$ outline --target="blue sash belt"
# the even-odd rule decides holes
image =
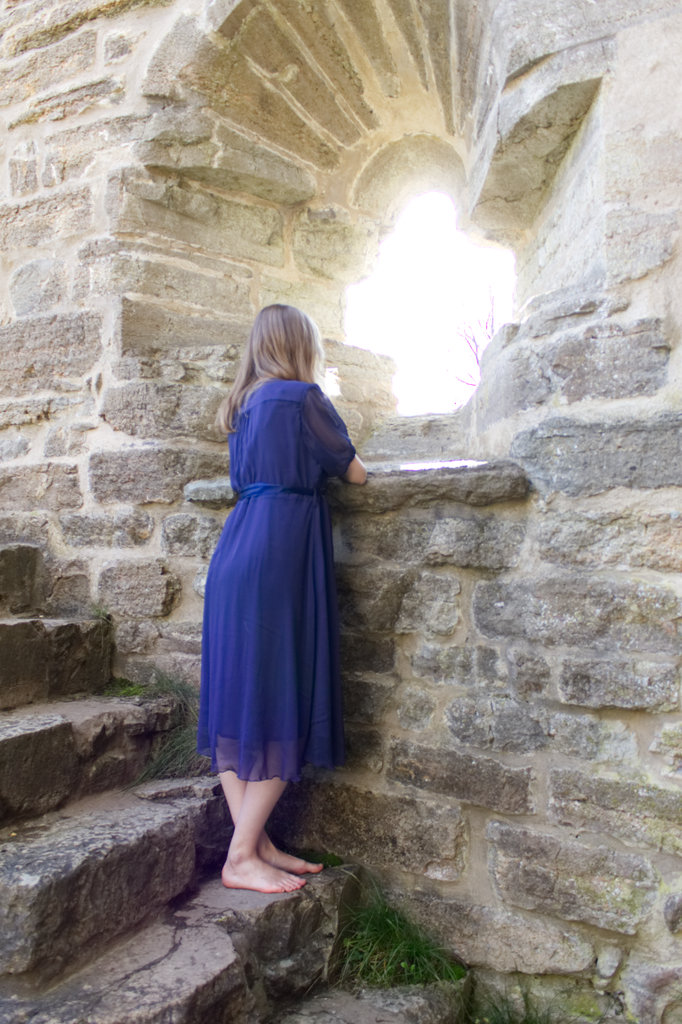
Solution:
[[[291,494],[302,495],[312,497],[319,497],[323,492],[317,489],[309,488],[288,487],[276,484],[262,483],[258,482],[247,486],[241,489],[238,495],[238,499],[256,497],[263,495],[272,495]]]

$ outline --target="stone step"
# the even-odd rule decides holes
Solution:
[[[407,986],[390,989],[368,989],[355,993],[338,989],[322,992],[304,1001],[298,1006],[275,1017],[270,1024],[378,1024],[459,1024],[471,1019],[467,1013],[470,996],[471,980],[468,974],[459,984],[450,986],[433,985],[421,986]]]
[[[66,801],[109,789],[128,785],[139,776],[159,735],[173,727],[177,720],[174,701],[168,697],[150,699],[92,698],[43,704],[0,714],[0,825],[15,819],[43,814],[60,806]]]
[[[27,823],[0,831],[0,974],[55,978],[71,965],[94,956],[100,947],[150,918],[194,882],[199,871],[221,863],[229,838],[228,817],[215,780],[200,779],[149,784],[127,792],[116,792],[89,798]]]
[[[304,996],[311,987],[326,980],[337,930],[339,905],[347,902],[356,885],[349,870],[336,868],[310,878],[306,886],[294,893],[275,895],[226,890],[218,879],[203,883],[194,895],[167,909],[153,923],[105,951],[97,961],[42,991],[0,987],[0,1019],[7,1024],[169,1024],[253,1024],[272,1018],[273,1010]]]
[[[71,621],[58,619],[29,618],[0,620],[0,710],[7,710],[34,703],[81,693],[93,694],[101,691],[110,679],[113,644],[110,623],[104,618]]]

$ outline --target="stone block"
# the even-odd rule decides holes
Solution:
[[[609,707],[663,711],[676,710],[679,706],[680,680],[676,663],[665,663],[611,659],[604,661],[580,658],[563,660],[559,681],[559,694],[566,703],[596,708]]]
[[[344,487],[341,483],[330,487],[330,498],[333,506],[348,511],[382,512],[391,511],[406,506],[429,506],[438,501],[460,503],[480,506],[525,498],[528,492],[529,484],[527,476],[518,464],[510,462],[459,462],[433,468],[417,465],[408,472],[398,469],[380,470],[371,468],[367,485],[362,488]]]
[[[98,599],[107,610],[126,618],[160,617],[169,614],[180,592],[181,587],[180,580],[169,571],[161,559],[143,561],[110,563],[104,567],[100,575],[98,585]]]
[[[0,855],[0,887],[2,891],[0,962],[5,973],[15,974],[40,970],[44,976],[53,976],[90,948],[125,932],[182,891],[193,877],[195,856],[191,801],[179,801],[172,805],[148,802],[143,816],[131,814],[131,806],[92,813],[84,818],[58,820],[35,836],[18,836],[12,844],[7,844]]]
[[[35,144],[31,141],[19,145],[14,151],[9,161],[10,187],[12,195],[23,195],[38,190],[38,171],[37,150]]]
[[[17,399],[0,399],[0,428],[15,427],[44,422],[64,412],[71,412],[76,409],[85,412],[90,412],[93,408],[92,397],[82,392],[55,396],[24,397]]]
[[[229,476],[213,480],[198,480],[192,481],[186,485],[183,492],[185,500],[192,503],[215,509],[224,509],[234,505],[237,497],[231,486]]]
[[[184,513],[180,513],[164,519],[162,526],[161,546],[164,552],[170,555],[177,555],[209,559],[213,553],[223,528],[223,524],[217,520],[207,516],[200,516]]]
[[[168,172],[226,191],[251,195],[271,202],[289,205],[304,202],[314,196],[316,187],[314,178],[308,169],[297,164],[259,142],[253,140],[223,123],[201,118],[194,109],[184,117],[174,110],[171,117],[157,115],[145,140],[139,143],[135,151],[137,158],[150,169]]]
[[[530,768],[513,768],[491,758],[476,757],[446,748],[432,748],[405,741],[397,740],[392,743],[388,773],[389,778],[427,791],[440,793],[461,801],[505,813],[517,814],[532,813],[533,805],[531,790],[532,773]]]
[[[158,624],[145,620],[126,620],[116,624],[115,631],[115,643],[118,654],[123,655],[148,653],[155,645],[160,635]]]
[[[352,283],[365,275],[370,261],[378,249],[378,224],[369,220],[351,223],[345,222],[340,212],[332,208],[328,210],[308,210],[294,230],[293,245],[293,254],[296,264],[303,272],[348,283]]]
[[[11,512],[7,514],[0,514],[0,544],[11,544],[20,543],[38,546],[43,550],[47,549],[48,542],[49,520],[46,512],[21,513]]]
[[[359,567],[350,568],[340,564],[337,568],[337,578],[341,621],[346,628],[354,630],[359,628],[367,632],[389,631],[394,628],[400,612],[402,598],[411,581],[410,574],[389,566]]]
[[[110,624],[104,620],[89,620],[74,622],[44,619],[20,619],[0,621],[0,709],[10,709],[26,704],[84,692],[94,693],[102,689],[110,678],[112,648]]]
[[[341,634],[341,665],[344,673],[364,673],[368,672],[381,673],[391,672],[394,666],[395,658],[395,641],[389,637],[379,637],[367,635],[365,631],[353,632],[345,628]]]
[[[526,529],[522,523],[508,522],[499,518],[485,517],[445,517],[437,521],[425,553],[426,563],[433,565],[451,565],[466,568],[502,569],[517,565]]]
[[[675,239],[679,229],[677,216],[675,212],[656,213],[634,208],[629,201],[623,204],[610,203],[605,215],[605,251],[608,281],[615,284],[640,278],[669,261],[675,250]]]
[[[8,29],[3,40],[5,55],[10,57],[60,41],[87,23],[102,17],[113,17],[128,10],[150,6],[163,6],[170,0],[106,0],[105,6],[97,0],[82,0],[76,4],[69,2],[55,2],[47,9],[42,5],[38,5],[25,17],[18,20]]]
[[[498,895],[512,905],[571,921],[578,921],[627,935],[635,935],[652,907],[658,890],[659,876],[647,859],[637,855],[618,852],[603,846],[595,847],[495,821],[489,824],[486,833],[490,846],[490,871]]]
[[[115,159],[117,151],[128,150],[132,142],[143,136],[148,127],[148,117],[127,114],[117,117],[106,117],[93,123],[67,129],[48,136],[45,142],[45,156],[41,181],[44,188],[50,188],[83,176],[101,156],[104,148],[111,151],[111,159]],[[118,99],[114,93],[113,99]]]
[[[22,614],[39,611],[43,605],[45,593],[44,566],[43,554],[39,547],[25,544],[0,545],[0,614]]]
[[[218,347],[223,350],[234,344],[240,352],[248,336],[250,322],[236,318],[217,318],[189,308],[183,310],[141,300],[124,297],[121,303],[119,326],[122,354],[127,355],[146,355],[151,356],[187,347]]]
[[[428,727],[431,723],[436,707],[436,703],[432,696],[421,689],[412,688],[408,687],[401,692],[398,705],[397,716],[401,726],[405,729],[411,731],[419,731]]]
[[[20,267],[12,274],[9,284],[10,297],[17,315],[22,316],[46,310],[62,301],[66,293],[66,277],[64,264],[54,259],[45,258],[32,261]],[[24,330],[30,329],[30,325],[25,325]]]
[[[609,581],[575,575],[547,575],[528,581],[481,581],[476,585],[473,603],[475,622],[485,636],[523,640],[535,644],[581,646],[610,652],[614,649],[675,653],[679,650],[679,621],[682,608],[680,599],[671,588],[632,581]]]
[[[89,467],[90,486],[95,499],[100,502],[129,502],[137,505],[152,502],[168,504],[181,499],[184,486],[192,480],[207,477],[225,477],[227,469],[227,454],[194,449],[146,448],[129,448],[113,452],[105,451],[93,453],[90,458]]]
[[[68,513],[59,515],[59,522],[65,542],[76,547],[131,547],[143,545],[150,539],[154,528],[154,522],[151,516],[141,509],[120,509],[111,513]]]
[[[676,512],[656,512],[632,513],[600,512],[580,513],[576,512],[549,516],[538,524],[537,538],[539,553],[544,560],[556,564],[594,568],[604,566],[639,568],[679,572],[682,568],[682,522]]]
[[[338,562],[367,563],[377,560],[395,562],[403,565],[423,562],[429,541],[434,530],[433,521],[400,514],[396,515],[387,514],[382,516],[365,516],[359,515],[341,516],[337,517],[338,535],[335,539],[335,551]]]
[[[423,642],[411,657],[412,668],[416,675],[435,683],[467,689],[472,688],[483,688],[499,686],[501,681],[498,669],[498,654],[495,649],[481,646],[455,646]]]
[[[113,429],[133,436],[167,438],[182,436],[216,441],[222,437],[215,423],[218,408],[225,394],[216,388],[199,387],[183,384],[165,384],[149,382],[138,382],[106,389],[103,400],[103,416]]]
[[[30,99],[37,93],[48,87],[53,87],[61,81],[72,78],[92,67],[95,61],[97,36],[96,31],[86,29],[79,34],[70,36],[62,41],[43,47],[37,52],[28,53],[13,60],[5,60],[0,71],[0,104],[18,103]]]
[[[62,804],[72,792],[76,776],[77,756],[70,722],[59,713],[43,711],[39,713],[5,716],[0,724],[0,822],[28,815],[39,815]]]
[[[452,634],[460,618],[459,595],[462,589],[459,580],[450,575],[440,575],[423,571],[414,581],[407,581],[411,584],[404,592],[396,627],[398,633],[419,631],[431,636],[446,636]]]
[[[0,442],[0,462],[10,461],[27,453],[30,449],[30,442],[26,437],[20,436],[10,438],[3,438]]]
[[[0,507],[7,511],[13,510],[20,511],[61,508],[79,508],[83,502],[79,481],[77,465],[46,463],[27,466],[0,468]]]
[[[124,85],[122,79],[110,78],[103,78],[69,89],[57,92],[34,100],[24,113],[14,118],[9,127],[12,129],[46,120],[54,121],[77,117],[101,105],[120,102],[124,93]]]
[[[88,186],[16,204],[0,206],[0,247],[5,251],[29,248],[84,233],[91,227],[93,212],[92,196]]]
[[[301,281],[293,282],[285,278],[279,278],[271,274],[263,273],[261,277],[258,306],[262,307],[274,303],[285,303],[305,309],[318,326],[325,340],[344,337],[342,302],[337,282],[306,278]]]
[[[602,422],[582,422],[561,418],[550,418],[539,425],[519,433],[512,442],[511,453],[526,469],[536,487],[542,492],[558,490],[572,496],[598,494],[615,487],[654,489],[669,486],[679,486],[682,482],[682,415],[675,413],[661,413],[646,420],[637,419]]]
[[[510,683],[517,696],[523,699],[546,692],[551,680],[551,674],[550,667],[545,658],[538,654],[521,648],[512,647],[508,650],[507,655]]]
[[[637,735],[623,723],[616,721],[602,721],[595,715],[570,714],[558,712],[550,717],[548,730],[551,738],[552,749],[568,756],[583,760],[607,763],[634,762],[638,759]]]
[[[46,458],[58,458],[64,456],[74,456],[81,455],[86,449],[85,430],[94,429],[95,424],[76,423],[72,426],[54,427],[50,429],[44,443],[43,453]]]
[[[530,975],[570,975],[591,969],[595,955],[593,946],[580,932],[535,916],[531,918],[504,910],[476,904],[448,896],[414,893],[405,907],[414,919],[471,967],[486,969],[496,972],[519,973]]]
[[[366,676],[349,674],[344,676],[343,683],[343,695],[344,721],[374,724],[380,723],[385,713],[391,704],[391,698],[398,682],[395,678],[383,679],[373,679]]]
[[[554,768],[550,773],[550,792],[549,811],[551,820],[582,830],[611,835],[631,844],[644,845],[669,852],[679,856],[682,852],[682,793],[679,788],[668,788],[648,781],[638,774],[624,775],[587,773],[578,769]]]
[[[548,744],[547,725],[538,718],[527,704],[515,701],[507,697],[470,699],[460,697],[446,708],[446,719],[451,734],[458,743],[479,748],[523,753],[541,749]]]
[[[47,390],[77,390],[83,387],[83,377],[91,370],[101,355],[101,322],[99,316],[85,313],[38,317],[20,321],[0,329],[0,394],[11,395]]]
[[[270,206],[243,203],[199,186],[160,179],[153,182],[126,179],[120,197],[114,178],[109,203],[110,211],[116,222],[117,230],[148,237],[149,233],[194,245],[199,233],[204,251],[226,256],[233,260],[254,260],[270,266],[282,266],[284,258],[282,215]]]
[[[272,831],[291,845],[333,852],[347,860],[383,868],[395,868],[445,880],[456,880],[464,869],[468,842],[466,824],[459,810],[440,801],[366,791],[356,786],[342,783],[313,784],[304,782],[286,792],[272,819]]]
[[[352,772],[369,772],[375,775],[380,775],[383,771],[385,759],[385,749],[384,734],[379,729],[371,728],[353,723],[347,723],[345,730],[345,770]]]
[[[79,619],[91,613],[92,605],[88,562],[82,560],[52,557],[46,559],[46,590],[44,610],[47,615],[54,617]]]

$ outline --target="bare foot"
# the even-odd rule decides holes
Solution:
[[[305,885],[305,880],[301,878],[272,866],[256,856],[241,861],[235,864],[228,856],[221,874],[222,884],[228,888],[244,889],[268,893],[291,892]]]
[[[311,873],[317,873],[323,870],[323,864],[310,862],[285,853],[277,848],[264,832],[258,844],[258,855],[271,866],[296,875],[301,875]]]

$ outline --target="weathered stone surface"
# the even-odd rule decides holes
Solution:
[[[380,470],[371,468],[368,483],[364,488],[345,487],[338,482],[329,488],[333,505],[349,511],[362,509],[368,512],[381,512],[393,510],[405,505],[429,505],[438,500],[482,506],[507,501],[522,499],[527,495],[529,483],[524,471],[514,462],[462,462],[431,467],[406,466],[407,472],[396,469]]]
[[[193,480],[185,486],[183,492],[185,500],[192,503],[203,505],[210,508],[223,509],[233,505],[236,500],[236,496],[231,486],[229,476],[213,480]]]
[[[341,663],[344,673],[353,672],[361,674],[367,672],[384,673],[389,672],[393,669],[395,658],[395,641],[390,637],[368,636],[365,631],[356,632],[346,629],[341,632]]]
[[[511,454],[526,468],[535,486],[544,491],[559,490],[571,495],[596,494],[618,486],[633,488],[657,488],[682,485],[682,418],[676,413],[662,413],[645,420],[623,420],[612,422],[582,422],[561,418],[552,418],[517,435],[511,445]]]
[[[406,688],[400,695],[397,714],[401,726],[406,729],[416,731],[426,728],[430,724],[436,709],[436,701],[421,689],[413,688]]]
[[[545,658],[535,652],[525,649],[512,647],[508,650],[507,655],[509,670],[509,681],[517,696],[523,699],[545,692],[550,684],[551,678],[550,668]]]
[[[11,544],[20,543],[32,545],[45,549],[47,545],[49,520],[47,512],[15,513],[0,515],[0,544]]]
[[[272,819],[273,832],[295,847],[310,848],[332,852],[348,860],[356,859],[364,864],[384,868],[391,866],[438,878],[454,880],[460,876],[464,868],[467,846],[467,829],[459,810],[438,801],[417,799],[413,796],[393,795],[369,792],[352,785],[333,783],[325,785],[302,783],[288,790]],[[349,830],[347,823],[352,820],[353,828]]]
[[[498,670],[498,654],[495,649],[479,646],[459,646],[441,645],[427,642],[421,644],[412,657],[411,662],[413,670],[417,675],[435,683],[465,688],[494,686],[500,684],[500,676]]]
[[[122,80],[114,78],[101,78],[73,88],[57,92],[34,101],[25,112],[14,119],[10,124],[11,129],[45,120],[55,121],[77,116],[108,102],[120,102],[124,92],[124,85]]]
[[[141,382],[109,388],[104,395],[103,411],[104,417],[115,430],[123,431],[134,436],[166,438],[180,436],[196,437],[207,440],[217,440],[222,436],[214,423],[218,407],[225,394],[214,388],[206,388],[175,384],[159,384],[148,382]]]
[[[575,511],[570,514],[553,515],[539,524],[537,538],[540,555],[545,560],[560,565],[593,567],[610,566],[637,568],[649,568],[664,571],[682,571],[682,522],[677,512],[648,512],[633,514],[612,512],[602,513],[595,512],[585,513]]]
[[[70,722],[60,714],[45,710],[39,713],[6,716],[0,723],[0,822],[27,814],[40,814],[60,805],[70,794],[75,777],[77,758]]]
[[[275,1024],[346,1024],[375,1024],[379,1020],[388,1024],[455,1024],[461,1018],[461,1006],[467,1001],[465,993],[468,989],[467,978],[447,992],[443,985],[420,986],[414,985],[393,989],[366,989],[354,994],[340,989],[327,991],[309,998],[297,1007],[277,1016]]]
[[[676,653],[679,649],[680,600],[671,588],[635,582],[604,581],[576,576],[557,575],[537,578],[532,581],[517,580],[512,582],[482,581],[477,584],[474,595],[474,614],[477,625],[486,636],[524,639],[528,642],[551,645],[582,645],[611,651],[615,648]]]
[[[404,514],[376,516],[351,515],[338,517],[338,540],[334,541],[337,561],[350,563],[367,562],[378,559],[405,564],[422,562],[435,526],[431,519],[420,519]]]
[[[0,545],[0,614],[16,614],[39,611],[43,605],[45,593],[44,560],[42,552],[38,547],[24,544]]]
[[[438,575],[434,573],[422,572],[404,593],[397,622],[395,626],[397,633],[420,631],[430,635],[447,636],[453,632],[460,618],[460,610],[458,596],[462,590],[459,580],[449,575]]]
[[[94,428],[93,424],[76,423],[73,427],[57,427],[51,428],[45,440],[43,453],[46,458],[57,458],[63,456],[74,456],[82,454],[86,447],[86,431]]]
[[[93,404],[90,397],[82,392],[78,393],[56,396],[23,397],[19,399],[10,399],[0,400],[0,428],[19,427],[26,425],[39,423],[63,413],[78,410],[85,412],[91,411]]]
[[[90,226],[93,212],[92,198],[89,188],[83,187],[76,190],[33,200],[17,205],[5,205],[0,208],[0,248],[7,250],[30,247],[80,234]]]
[[[94,365],[101,353],[100,317],[90,314],[68,314],[34,318],[0,329],[0,371],[2,383],[0,394],[13,395],[23,392],[29,393],[46,389],[69,390],[82,387],[82,378]]]
[[[137,299],[123,298],[119,323],[122,352],[126,355],[144,354],[149,356],[186,347],[220,347],[224,350],[235,344],[241,350],[248,335],[251,324],[245,319],[210,316],[204,310],[188,307],[178,309]]]
[[[0,469],[0,506],[7,511],[12,510],[23,511],[58,508],[79,508],[83,502],[79,481],[77,465],[46,463],[43,464]]]
[[[602,762],[635,762],[638,755],[637,735],[620,722],[602,721],[597,716],[558,713],[551,716],[549,724],[549,732],[552,748],[566,755],[580,759]]]
[[[35,836],[23,835],[20,828],[14,842],[6,844],[0,853],[0,888],[3,892],[0,961],[5,972],[14,974],[37,969],[50,977],[90,948],[126,931],[181,892],[193,877],[195,856],[193,825],[202,812],[201,801],[181,800],[172,804],[146,803],[144,815],[132,813],[136,798],[123,799],[120,807],[73,818],[58,818]]]
[[[345,770],[352,772],[355,771],[363,773],[368,772],[378,776],[383,772],[386,755],[384,733],[377,728],[371,728],[353,723],[347,723],[345,729]]]
[[[155,644],[160,634],[158,624],[145,620],[127,620],[117,624],[115,630],[115,640],[117,653],[122,655],[144,653],[148,652]]]
[[[140,509],[129,508],[118,510],[109,514],[103,513],[69,513],[60,515],[59,522],[65,541],[72,546],[81,547],[130,547],[145,544],[151,537],[154,527],[154,521],[149,514]]]
[[[530,920],[520,915],[471,903],[464,900],[424,895],[412,895],[408,904],[409,911],[426,929],[470,966],[484,968],[497,972],[521,972],[527,974],[551,974],[568,975],[589,969],[594,962],[594,951],[590,942],[579,933],[536,917]]]
[[[543,748],[548,744],[547,725],[540,720],[528,705],[505,697],[469,699],[460,697],[446,709],[446,719],[451,734],[459,743],[485,749],[505,750],[523,753]]]
[[[3,43],[4,55],[13,56],[58,41],[88,22],[104,16],[112,17],[134,8],[164,4],[168,0],[107,0],[104,4],[90,0],[80,0],[78,4],[54,2],[47,8],[42,5],[37,5],[13,25],[6,34]]]
[[[148,119],[137,115],[123,115],[119,117],[106,117],[93,123],[65,129],[50,136],[44,141],[46,151],[41,180],[43,187],[50,188],[83,176],[99,158],[103,147],[111,150],[113,159],[116,150],[127,146],[136,139],[141,137],[147,129]],[[113,100],[118,99],[114,92]]]
[[[112,652],[110,625],[104,620],[89,620],[78,622],[62,622],[57,620],[34,619],[0,621],[0,708],[7,709],[34,702],[71,694],[100,691],[109,680]]]
[[[345,673],[343,680],[343,695],[344,717],[345,721],[375,724],[379,723],[390,704],[391,697],[397,686],[397,678],[381,679],[373,679],[366,676]]]
[[[490,517],[447,517],[437,521],[427,547],[425,555],[427,563],[434,565],[452,565],[465,568],[481,568],[496,569],[512,567],[518,564],[520,550],[525,534],[525,525]]]
[[[486,833],[490,846],[490,868],[496,891],[508,903],[568,920],[576,920],[629,935],[635,934],[652,906],[657,892],[659,879],[650,862],[641,856],[620,853],[605,847],[592,848],[579,843],[498,822],[488,824]]]
[[[682,792],[678,789],[668,788],[646,781],[637,775],[616,778],[608,774],[600,775],[586,773],[576,769],[554,768],[550,774],[551,793],[549,808],[552,821],[612,835],[630,843],[634,842],[680,855],[682,851]]]
[[[163,521],[161,542],[163,551],[171,555],[182,555],[207,559],[211,556],[222,531],[222,523],[207,516],[199,516],[183,513],[168,517]]]
[[[61,41],[45,47],[38,52],[29,53],[14,60],[5,60],[0,71],[0,104],[16,103],[29,99],[47,86],[51,87],[62,81],[87,70],[94,65],[96,53],[97,32],[87,29],[77,35],[73,35]]]
[[[22,195],[38,190],[38,171],[37,150],[34,142],[30,141],[16,147],[9,162],[10,182],[10,190],[13,195]]]
[[[29,451],[30,447],[30,443],[28,439],[22,436],[18,436],[13,438],[3,438],[0,442],[0,461],[8,461],[13,459],[19,457]]]
[[[173,110],[173,117],[157,115],[148,137],[136,147],[136,155],[149,169],[169,171],[223,190],[243,193],[278,203],[293,204],[309,200],[315,194],[315,180],[308,170],[220,122],[203,118],[194,110],[184,116]]]
[[[441,793],[462,801],[509,813],[532,813],[533,803],[530,788],[532,773],[531,768],[513,768],[490,758],[472,756],[448,749],[436,749],[397,739],[392,745],[390,766],[387,773],[389,778],[430,791]]]
[[[190,480],[206,477],[224,477],[226,472],[227,453],[203,452],[197,449],[155,448],[129,448],[113,452],[96,452],[90,457],[89,470],[90,487],[95,498],[101,502],[131,502],[138,505],[153,502],[170,503],[181,498],[183,488]]]
[[[341,565],[338,568],[337,578],[339,593],[339,604],[342,623],[350,629],[360,628],[367,631],[390,631],[395,625],[400,611],[402,598],[411,581],[410,575],[390,566],[360,567],[349,568]]]
[[[80,619],[91,614],[92,608],[92,600],[90,584],[89,569],[87,562],[77,559],[62,559],[51,557],[46,562],[46,591],[44,603],[44,613],[52,617]]]
[[[124,617],[139,618],[164,616],[170,612],[179,594],[181,586],[179,579],[170,571],[161,559],[143,561],[111,563],[103,568],[98,581],[98,598],[107,611],[114,612]]]
[[[676,663],[634,662],[610,659],[606,661],[581,659],[563,661],[559,682],[560,696],[565,702],[590,707],[615,707],[664,711],[675,710],[679,705],[680,681]]]
[[[369,220],[350,223],[334,208],[318,210],[309,208],[294,230],[293,253],[297,265],[304,271],[321,276],[351,283],[364,275],[370,258],[376,251],[378,243],[378,224]]]
[[[638,1021],[661,1021],[661,1024],[676,1024],[682,1013],[682,999],[680,995],[680,986],[682,982],[682,963],[676,956],[668,958],[663,963],[658,956],[652,957],[645,952],[634,951],[630,956],[620,976],[620,980],[625,989],[627,1011]]]
[[[201,231],[202,247],[207,251],[225,255],[233,259],[256,260],[271,266],[280,266],[283,262],[283,226],[281,214],[269,206],[247,204],[221,195],[197,184],[167,182],[160,178],[155,180],[126,180],[121,196],[109,201],[118,230],[147,236],[151,233],[194,245],[197,233]]]

